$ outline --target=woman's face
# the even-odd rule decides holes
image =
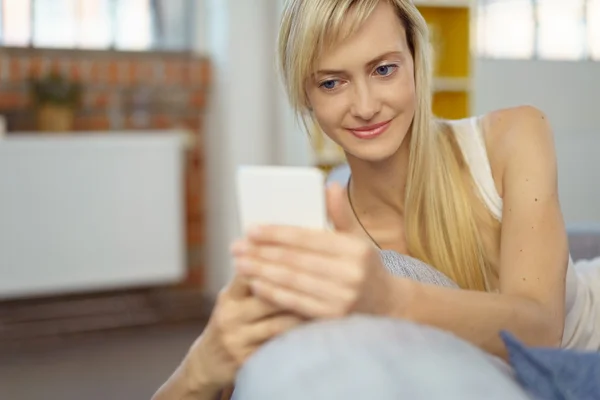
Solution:
[[[364,160],[374,162],[385,160],[396,153],[406,137],[414,115],[416,104],[414,73],[414,63],[407,43],[405,30],[391,5],[382,1],[374,12],[360,29],[354,34],[323,53],[317,63],[316,71],[307,84],[307,94],[314,117],[327,135],[345,150],[348,155]]]

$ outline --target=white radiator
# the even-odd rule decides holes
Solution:
[[[0,299],[114,289],[166,283],[181,280],[185,273],[183,158],[184,136],[168,132],[128,133],[118,134],[109,132],[104,134],[87,134],[68,136],[17,135],[0,138]]]

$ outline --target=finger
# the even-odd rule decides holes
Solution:
[[[332,306],[331,302],[325,301],[296,291],[285,287],[279,286],[268,281],[258,279],[254,279],[251,284],[255,295],[268,301],[282,308],[301,315],[307,318],[325,318],[337,316],[336,307]]]
[[[248,240],[244,239],[239,239],[235,241],[234,241],[230,247],[230,251],[232,256],[237,256],[242,255],[248,252],[250,247],[250,244]]]
[[[244,258],[238,261],[236,267],[239,273],[247,275],[250,278],[257,278],[271,283],[280,286],[295,290],[309,296],[317,297],[320,301],[334,301],[338,300],[351,301],[353,292],[351,288],[353,282],[358,281],[358,279],[345,279],[333,276],[329,277],[312,273],[301,268],[296,268],[259,259]]]
[[[329,255],[307,251],[295,248],[265,244],[263,245],[248,245],[245,251],[237,254],[235,260],[238,267],[244,268],[243,263],[247,261],[251,262],[253,260],[286,266],[302,271],[309,274],[326,278],[333,278],[337,280],[344,279],[345,275],[348,271],[348,261]]]
[[[351,256],[355,251],[359,241],[356,237],[332,231],[319,230],[300,227],[273,225],[266,225],[253,228],[249,231],[248,236],[250,240],[250,245],[261,245],[268,244],[293,248],[334,256],[345,255]],[[364,245],[364,241],[360,241],[360,244]]]
[[[306,321],[301,318],[291,314],[283,314],[278,316],[261,320],[244,328],[243,334],[245,338],[245,343],[250,346],[254,346],[265,342],[298,326]]]

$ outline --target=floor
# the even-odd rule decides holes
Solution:
[[[175,368],[193,341],[202,330],[202,323],[187,323],[178,325],[138,329],[81,337],[57,344],[30,346],[25,350],[0,354],[0,399],[21,400],[149,400],[156,390]]]

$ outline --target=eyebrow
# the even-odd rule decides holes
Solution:
[[[404,52],[398,51],[390,51],[378,56],[367,63],[367,67],[371,67],[380,62],[392,56],[396,56],[396,57],[400,56]],[[315,76],[320,75],[338,75],[346,73],[344,70],[323,69],[316,71]]]

